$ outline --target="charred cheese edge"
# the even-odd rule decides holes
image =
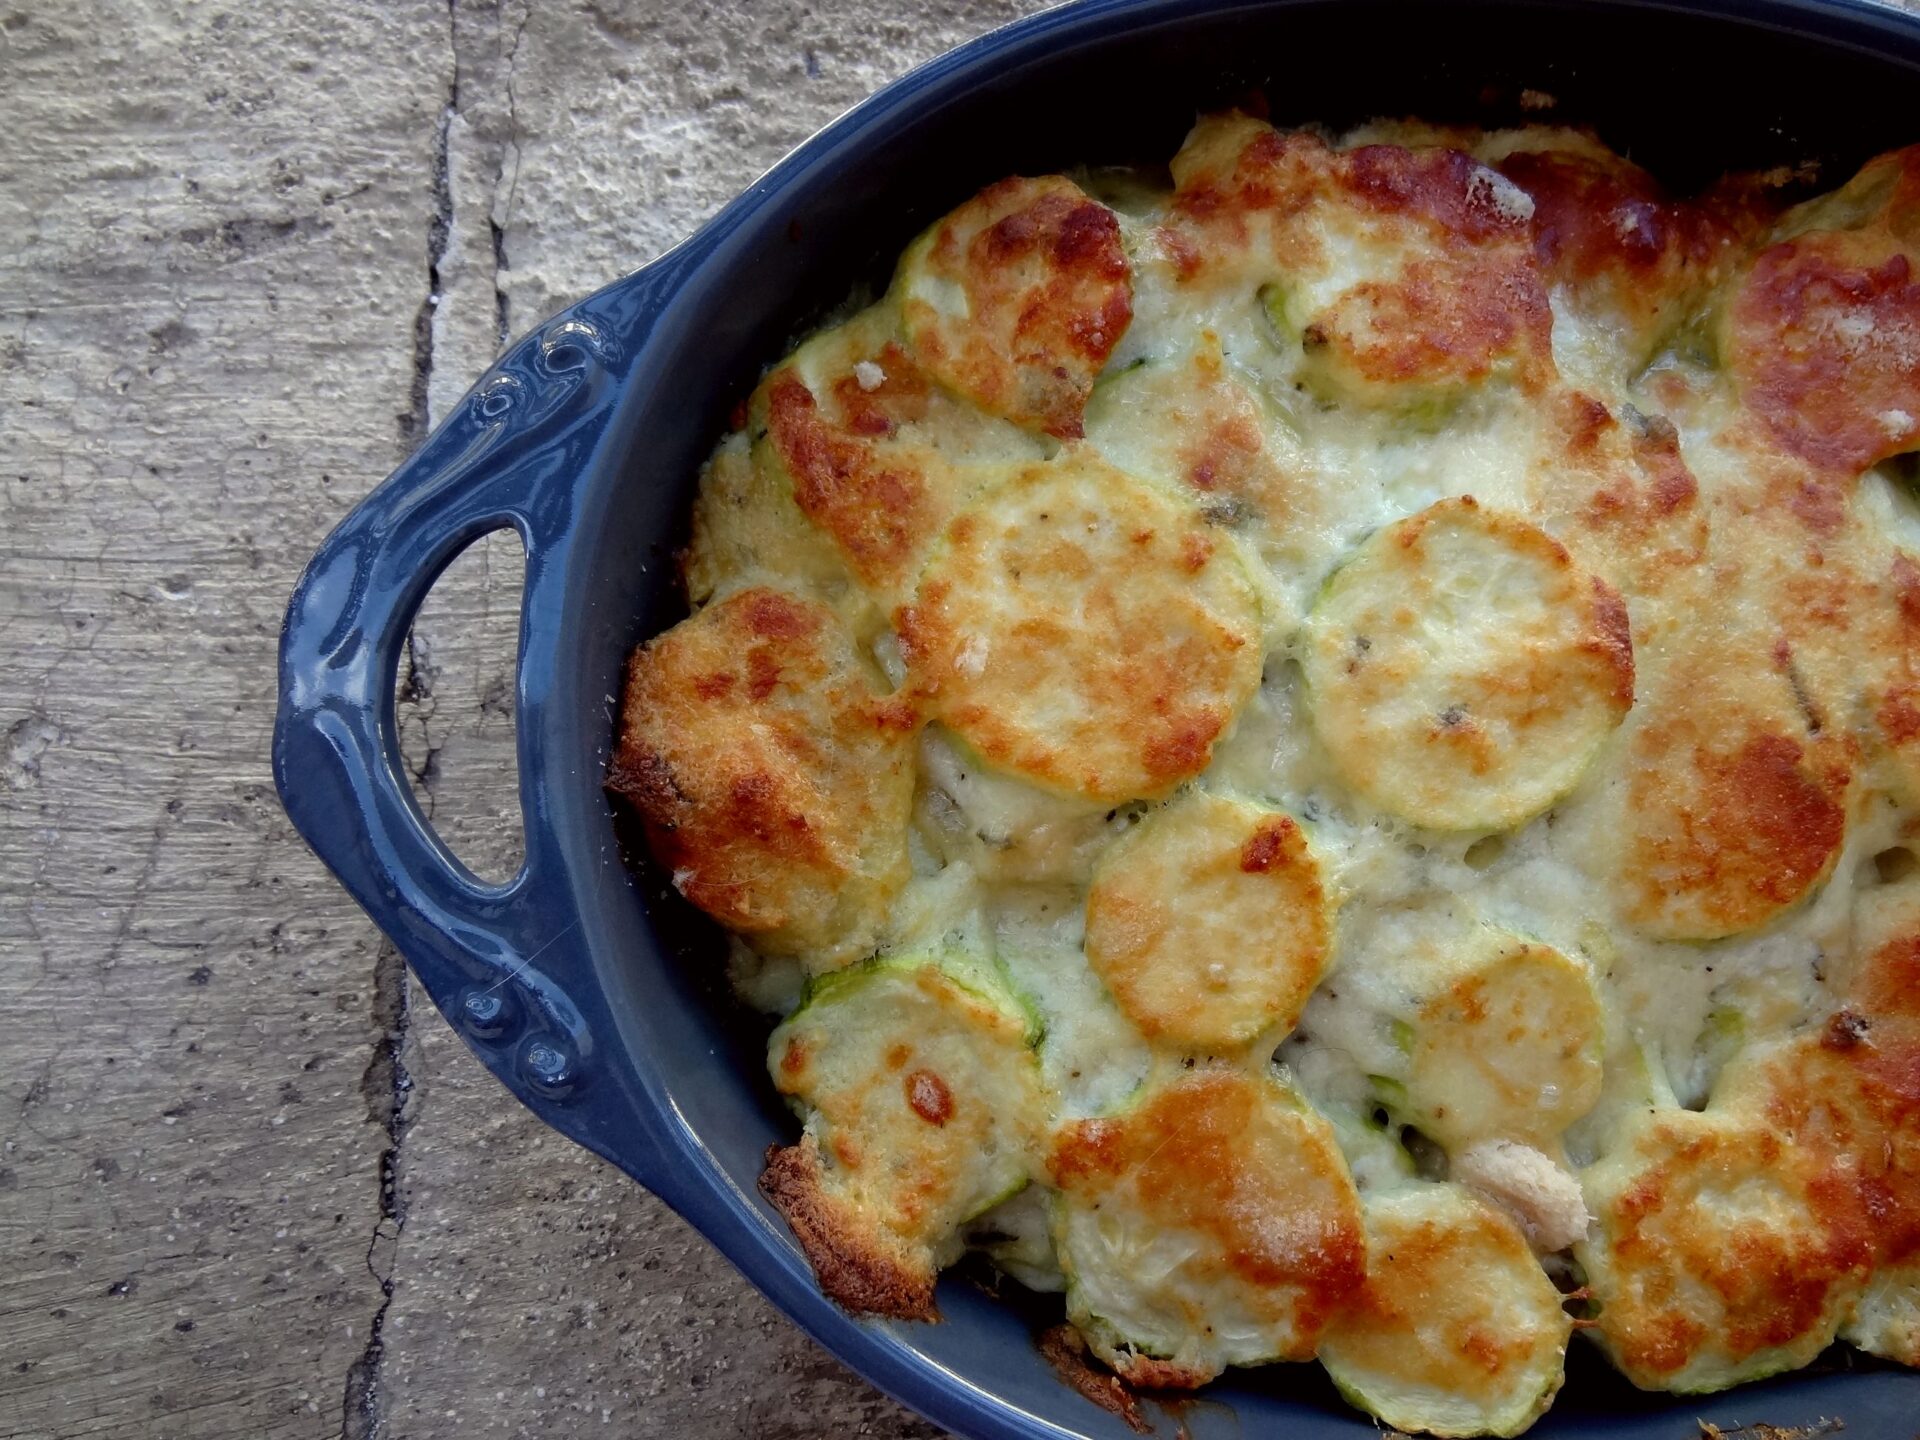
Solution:
[[[1141,1386],[1196,1386],[1229,1366],[1319,1357],[1353,1401],[1399,1429],[1516,1434],[1553,1400],[1569,1326],[1548,1277],[1586,1270],[1586,1333],[1636,1385],[1701,1392],[1802,1364],[1835,1337],[1905,1364],[1920,1357],[1920,682],[1920,149],[1889,151],[1826,196],[1787,207],[1785,174],[1735,175],[1684,198],[1583,130],[1375,122],[1343,136],[1230,112],[1201,118],[1165,173],[1012,176],[965,200],[908,246],[884,291],[844,308],[761,377],[702,473],[682,570],[693,615],[634,653],[607,783],[637,810],[666,879],[731,931],[734,987],[780,1022],[768,1061],[803,1128],[770,1156],[763,1184],[832,1295],[853,1310],[925,1318],[939,1269],[969,1248],[1064,1305],[1098,1358]]]
[[[964,980],[935,957],[897,956],[828,977],[769,1041],[769,1067],[778,1088],[802,1108],[807,1125],[798,1144],[772,1151],[762,1189],[792,1225],[829,1292],[850,1309],[911,1319],[931,1316],[936,1262],[960,1225],[1001,1202],[1027,1182],[1042,1119],[1037,1068],[1030,1051],[1028,1017],[975,968]]]
[[[635,803],[676,889],[771,954],[802,956],[812,969],[832,970],[875,946],[890,903],[911,873],[905,830],[912,798],[911,741],[919,719],[910,706],[884,693],[835,614],[825,606],[767,586],[730,594],[635,652],[628,671],[620,742],[610,766],[608,787]]]

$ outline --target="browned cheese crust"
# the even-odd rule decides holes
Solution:
[[[1604,1268],[1588,1263],[1599,1302],[1598,1334],[1628,1378],[1645,1388],[1703,1389],[1692,1377],[1711,1363],[1717,1376],[1704,1389],[1805,1363],[1830,1341],[1867,1272],[1870,1248],[1849,1171],[1794,1143],[1791,1135],[1733,1116],[1667,1110],[1633,1130],[1628,1150],[1608,1163],[1625,1171],[1626,1180],[1595,1208],[1608,1234],[1611,1257]]]
[[[1308,303],[1300,315],[1302,345],[1340,387],[1354,394],[1409,384],[1446,388],[1479,383],[1498,371],[1529,389],[1552,377],[1552,317],[1525,216],[1504,202],[1492,173],[1458,150],[1377,145],[1336,152],[1306,132],[1282,135],[1261,122],[1236,115],[1204,119],[1173,164],[1176,186],[1171,219],[1160,236],[1184,280],[1201,285],[1248,278],[1296,281],[1321,274],[1330,262],[1327,240],[1334,236],[1382,259],[1351,276],[1326,305]]]
[[[1321,869],[1301,828],[1289,815],[1217,796],[1195,793],[1175,801],[1105,853],[1087,898],[1085,947],[1089,963],[1145,1037],[1201,1053],[1230,1054],[1274,1025],[1291,1029],[1328,964],[1332,939],[1331,911]]]
[[[823,605],[759,587],[715,603],[635,652],[629,666],[619,739],[606,782],[644,815],[655,854],[689,900],[771,952],[807,951],[826,969],[869,949],[889,898],[907,879],[905,834],[911,797],[910,739],[918,720],[910,704],[882,695],[857,662],[851,640]]]
[[[1798,1154],[1833,1178],[1824,1197],[1822,1221],[1864,1238],[1875,1267],[1912,1266],[1920,1252],[1920,900],[1907,885],[1905,893],[1864,918],[1861,939],[1866,951],[1845,976],[1840,1005],[1830,1016],[1782,1042],[1740,1057],[1722,1080],[1714,1101],[1733,1112],[1757,1117]],[[1906,1364],[1920,1364],[1920,1336],[1908,1335],[1910,1348],[1891,1356]]]
[[[1669,629],[1688,612],[1686,585],[1706,557],[1711,526],[1698,481],[1682,455],[1677,431],[1670,420],[1622,405],[1617,409],[1591,394],[1569,389],[1553,395],[1545,451],[1537,465],[1536,501],[1546,528],[1562,540],[1577,557],[1623,593],[1640,653],[1658,652]]]
[[[1630,780],[1631,840],[1625,880],[1629,915],[1650,932],[1678,939],[1711,939],[1755,927],[1800,899],[1828,872],[1844,838],[1850,768],[1844,745],[1791,731],[1761,715],[1698,705],[1675,693],[1665,714],[1649,723],[1638,736]]]
[[[1723,345],[1746,404],[1774,443],[1818,469],[1850,478],[1874,463],[1920,445],[1920,179],[1920,146],[1881,157],[1806,217],[1815,226],[1760,252],[1727,305]]]
[[[1214,745],[1259,682],[1259,598],[1232,541],[1190,510],[1085,453],[1018,474],[954,519],[922,579],[916,600],[896,617],[915,685],[935,715],[967,741],[987,762],[1056,791],[1107,803],[1157,795],[1207,767]]]
[[[1358,1199],[1338,1157],[1304,1156],[1291,1148],[1291,1132],[1263,1122],[1260,1108],[1277,1103],[1264,1086],[1232,1072],[1200,1070],[1186,1076],[1119,1117],[1076,1122],[1062,1128],[1050,1161],[1054,1183],[1079,1203],[1097,1206],[1111,1193],[1124,1190],[1126,1211],[1175,1235],[1193,1236],[1203,1243],[1184,1264],[1192,1293],[1203,1295],[1238,1288],[1248,1309],[1271,1308],[1273,1323],[1283,1331],[1281,1359],[1311,1357],[1318,1336],[1365,1280],[1366,1247]],[[1218,1373],[1131,1352],[1122,1359],[1126,1378],[1143,1385],[1187,1388]],[[1207,1317],[1197,1314],[1190,1321],[1196,1334]]]
[[[1647,172],[1596,144],[1575,149],[1519,150],[1498,161],[1497,168],[1533,200],[1532,233],[1539,268],[1547,280],[1579,303],[1624,323],[1635,350],[1644,352],[1684,318],[1688,308],[1710,290],[1738,253],[1736,228],[1708,205],[1672,200]]]
[[[928,447],[893,443],[901,424],[925,418],[929,403],[929,383],[897,343],[888,343],[857,362],[872,365],[883,378],[869,391],[850,368],[835,377],[818,397],[791,365],[781,367],[765,381],[756,408],[763,409],[766,442],[791,481],[794,500],[803,514],[835,541],[853,575],[869,585],[898,585],[923,547],[947,517],[948,465]]]
[[[990,412],[1061,439],[1081,435],[1081,416],[1095,377],[1126,331],[1132,315],[1130,271],[1115,215],[1061,176],[1007,179],[989,187],[937,224],[902,263],[903,313],[914,354],[930,374]],[[964,296],[963,314],[940,304],[942,290]]]
[[[823,1182],[817,1141],[809,1134],[792,1146],[769,1146],[758,1188],[791,1227],[827,1296],[853,1313],[912,1320],[938,1319],[934,1296],[936,1272],[926,1247],[907,1244],[849,1202],[834,1195]]]

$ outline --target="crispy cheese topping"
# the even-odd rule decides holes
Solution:
[[[766,370],[702,474],[683,570],[693,614],[633,654],[607,783],[644,821],[662,884],[730,929],[735,990],[778,1018],[768,1068],[803,1128],[770,1153],[761,1187],[833,1297],[855,1313],[930,1317],[938,1272],[968,1249],[1063,1304],[1089,1355],[1135,1386],[1196,1387],[1230,1366],[1319,1359],[1347,1399],[1398,1431],[1518,1434],[1552,1404],[1575,1323],[1636,1386],[1703,1392],[1804,1364],[1836,1338],[1906,1365],[1920,1363],[1920,165],[1920,147],[1881,155],[1831,194],[1787,208],[1795,171],[1732,176],[1688,198],[1587,132],[1554,123],[1494,131],[1392,119],[1340,136],[1229,113],[1202,117],[1164,172],[1101,170],[1000,180],[927,227],[872,303],[848,309]]]

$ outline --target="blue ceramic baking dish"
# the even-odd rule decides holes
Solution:
[[[763,1151],[792,1127],[763,1077],[762,1037],[722,993],[719,937],[644,866],[630,872],[601,783],[625,654],[678,616],[674,569],[698,465],[764,363],[859,280],[881,280],[913,232],[993,178],[1087,163],[1165,162],[1199,110],[1263,90],[1278,122],[1342,122],[1382,113],[1503,122],[1522,87],[1557,95],[1560,118],[1586,122],[1680,189],[1731,168],[1819,158],[1836,181],[1870,153],[1920,136],[1920,15],[1852,0],[1093,0],[1037,15],[962,47],[890,86],[807,142],[675,251],[563,313],[514,347],[407,463],[355,509],[321,547],[292,597],[282,641],[274,768],[285,807],[302,834],[403,953],[436,1003],[493,1073],[546,1123],[618,1165],[689,1219],[796,1322],[875,1384],[961,1435],[999,1440],[1126,1435],[1124,1424],[1060,1383],[1033,1343],[1048,1311],[949,1280],[938,1326],[853,1321],[823,1298],[789,1234],[754,1189]],[[518,670],[518,755],[527,862],[506,885],[482,884],[440,843],[409,794],[394,733],[395,664],[412,614],[443,566],[480,534],[511,526],[528,551]],[[1796,1425],[1835,1415],[1858,1437],[1911,1436],[1920,1412],[1920,1378],[1839,1353],[1809,1371],[1706,1400],[1640,1395],[1577,1346],[1568,1387],[1539,1436],[1676,1440],[1701,1434],[1695,1419]],[[1191,1436],[1374,1437],[1378,1428],[1340,1403],[1313,1366],[1283,1366],[1232,1378],[1180,1410]]]

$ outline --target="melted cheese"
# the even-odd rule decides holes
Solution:
[[[867,649],[891,696],[838,655],[839,692],[808,707],[785,673],[738,676],[798,716],[782,740],[737,701],[680,697],[630,721],[692,777],[773,774],[800,795],[797,832],[839,842],[832,872],[715,784],[678,799],[667,849],[708,836],[746,886],[693,896],[726,918],[756,917],[732,968],[746,1000],[789,1013],[806,978],[865,946],[889,964],[934,952],[1025,1006],[1038,1033],[1031,1192],[967,1223],[985,1182],[912,1237],[920,1261],[973,1244],[1031,1286],[1060,1289],[1099,1353],[1148,1384],[1195,1384],[1225,1365],[1307,1355],[1330,1325],[1341,1385],[1388,1421],[1465,1433],[1521,1429],[1553,1397],[1565,1334],[1549,1284],[1502,1205],[1543,1249],[1577,1239],[1599,1295],[1602,1346],[1638,1384],[1699,1390],[1802,1362],[1836,1333],[1880,1354],[1919,1359],[1920,1221],[1868,1243],[1855,1223],[1870,1184],[1881,1214],[1920,1216],[1920,1116],[1897,1070],[1920,1041],[1860,997],[1862,957],[1886,952],[1884,901],[1920,845],[1920,507],[1903,451],[1916,443],[1920,152],[1884,156],[1837,196],[1780,217],[1758,182],[1679,202],[1589,135],[1541,126],[1492,134],[1395,122],[1335,140],[1234,115],[1203,120],[1173,163],[1171,191],[1144,174],[1008,181],[963,206],[915,244],[891,292],[776,366],[704,475],[688,566],[694,642],[741,593],[770,589]],[[1373,1276],[1375,1322],[1335,1320],[1360,1282],[1359,1196],[1373,1243],[1407,1229],[1455,1307],[1426,1315]],[[1408,642],[1391,686],[1355,697],[1338,663],[1357,614]],[[1219,861],[1270,817],[1284,817],[1292,887],[1246,885]],[[1423,718],[1458,705],[1501,715],[1501,744],[1442,756]],[[1402,544],[1416,516],[1500,516],[1426,567]],[[1329,1246],[1310,1263],[1258,1222],[1287,1195],[1311,1201]],[[1454,1365],[1493,1312],[1527,1319],[1482,1385]],[[1738,1241],[1773,1268],[1734,1274],[1715,1255]],[[849,713],[887,721],[849,739]],[[1225,817],[1202,837],[1181,816]]]

